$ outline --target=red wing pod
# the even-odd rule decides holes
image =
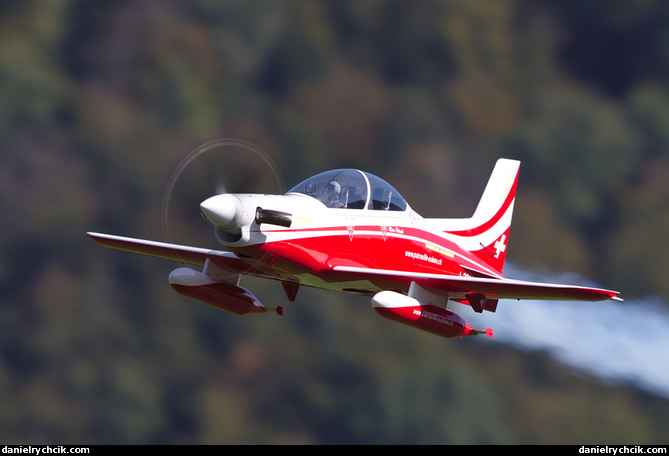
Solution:
[[[243,288],[229,283],[218,281],[209,275],[187,268],[180,268],[173,271],[169,276],[170,284],[175,291],[185,296],[234,314],[241,315],[256,313],[262,313],[272,310],[263,306],[251,292]]]
[[[414,298],[390,291],[383,291],[376,294],[372,300],[374,310],[380,315],[391,320],[447,338],[474,335],[484,333],[492,337],[492,330],[481,331],[475,330],[457,314],[449,310],[429,304],[422,304]]]

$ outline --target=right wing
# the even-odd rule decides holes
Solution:
[[[352,273],[359,277],[363,275],[388,277],[396,280],[413,281],[425,289],[438,293],[447,293],[457,296],[465,296],[471,293],[483,293],[487,298],[498,299],[558,300],[601,301],[610,299],[622,301],[618,296],[620,292],[596,288],[577,286],[524,281],[511,279],[499,279],[480,277],[466,277],[424,273],[414,273],[403,271],[374,269],[361,267],[345,266],[335,266],[334,271]]]
[[[237,274],[249,272],[250,265],[231,252],[215,250],[160,242],[91,232],[86,233],[93,241],[102,246],[114,249],[190,264],[204,266],[208,259],[217,266],[226,271]]]

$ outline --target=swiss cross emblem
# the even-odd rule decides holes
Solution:
[[[495,258],[499,258],[500,254],[504,252],[505,252],[506,248],[506,243],[505,245],[506,239],[506,235],[502,235],[501,238],[494,243],[495,254]]]

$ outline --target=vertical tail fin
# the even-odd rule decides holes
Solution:
[[[431,222],[435,223],[448,237],[479,258],[486,265],[490,267],[496,272],[501,274],[503,270],[515,198],[520,161],[505,159],[499,159],[496,164],[479,203],[472,217],[468,219],[427,219]]]

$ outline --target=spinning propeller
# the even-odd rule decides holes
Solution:
[[[246,215],[241,201],[236,193],[264,193],[283,194],[285,190],[281,175],[275,163],[267,153],[251,143],[236,139],[223,139],[207,143],[191,152],[180,162],[171,176],[164,192],[161,218],[164,236],[168,243],[189,243],[193,245],[201,245],[207,239],[211,239],[211,224],[196,224],[198,207],[202,215],[214,225],[216,237],[221,241],[230,243],[240,238],[242,227],[254,222],[258,224],[272,224],[287,227],[292,223],[291,214],[261,207],[257,207],[251,216]],[[212,248],[221,249],[221,245],[212,244]]]

